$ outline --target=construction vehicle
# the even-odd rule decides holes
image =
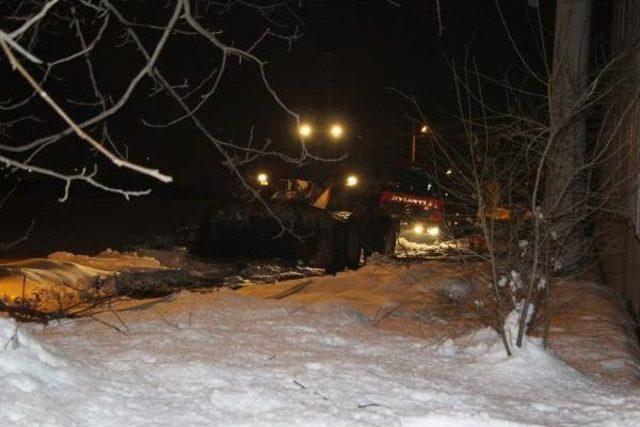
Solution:
[[[366,185],[361,185],[359,175],[347,174],[337,180],[324,183],[305,177],[271,179],[264,171],[254,175],[256,186],[260,196],[250,201],[238,201],[213,207],[207,212],[191,249],[196,255],[212,258],[278,258],[297,264],[324,268],[331,273],[347,268],[354,269],[359,266],[363,255],[377,252],[390,255],[394,252],[397,235],[397,226],[391,216],[374,212],[370,205]]]
[[[362,259],[375,252],[386,255],[394,255],[398,236],[417,242],[434,242],[448,238],[459,222],[453,211],[445,208],[448,195],[442,186],[421,168],[413,166],[390,167],[383,165],[344,165],[333,167],[325,165],[320,169],[302,168],[278,174],[266,172],[266,168],[247,173],[248,181],[253,183],[260,197],[215,206],[208,211],[191,250],[197,255],[216,258],[279,258],[301,265],[320,267],[332,272],[358,267]]]

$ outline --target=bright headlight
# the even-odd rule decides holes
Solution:
[[[330,129],[329,132],[332,137],[336,139],[337,139],[343,136],[344,130],[342,126],[338,124],[334,124]]]
[[[313,129],[310,124],[304,123],[305,124],[301,124],[298,130],[299,134],[303,137],[306,138],[310,137],[313,131]]]
[[[346,185],[349,187],[353,187],[357,185],[359,181],[357,176],[355,175],[349,175],[346,179]]]
[[[423,234],[425,230],[423,225],[419,224],[416,224],[413,229],[413,232],[418,235],[419,235]]]
[[[268,175],[264,173],[261,173],[257,175],[257,180],[260,186],[267,186],[269,183],[268,179]]]
[[[440,228],[437,226],[433,226],[428,228],[427,229],[427,234],[430,236],[435,237],[439,235],[440,233]]]

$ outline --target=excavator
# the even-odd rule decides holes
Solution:
[[[274,177],[263,169],[247,173],[247,182],[253,183],[257,197],[247,200],[224,203],[211,207],[205,215],[191,249],[194,254],[207,258],[277,258],[296,264],[323,268],[329,272],[358,268],[363,259],[374,252],[393,256],[399,234],[418,241],[433,241],[443,238],[443,195],[430,175],[416,167],[356,167],[352,165],[333,168],[328,173],[318,174],[307,168],[298,168],[285,171]]]
[[[266,173],[260,172],[255,177],[258,196],[249,201],[244,200],[223,204],[210,208],[203,220],[191,249],[194,254],[208,258],[277,258],[297,264],[323,268],[329,272],[336,272],[346,268],[355,269],[360,265],[362,257],[374,252],[393,254],[397,237],[396,221],[391,216],[376,212],[370,206],[367,186],[362,184],[360,176],[349,174],[338,180],[321,182],[302,176],[280,178],[271,182]]]

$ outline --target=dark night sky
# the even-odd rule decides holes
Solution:
[[[410,120],[407,116],[409,105],[388,89],[413,90],[433,127],[445,136],[452,135],[453,114],[457,110],[451,72],[444,58],[462,59],[467,54],[477,60],[480,70],[494,76],[518,69],[519,65],[499,20],[494,0],[466,0],[442,1],[444,32],[439,36],[435,0],[405,0],[397,8],[384,0],[327,0],[304,2],[298,13],[304,24],[301,28],[303,35],[290,50],[280,41],[267,42],[256,52],[269,62],[268,73],[274,88],[288,105],[319,126],[334,120],[342,121],[348,129],[348,140],[360,142],[358,150],[372,161],[405,159],[409,149]],[[162,121],[175,117],[180,111],[163,95],[147,98],[150,86],[141,86],[136,96],[111,122],[112,133],[119,142],[127,142],[134,160],[150,162],[175,176],[178,185],[197,182],[205,175],[222,171],[217,153],[187,121],[170,129],[155,130],[141,125],[141,120]],[[296,149],[293,121],[277,107],[260,84],[255,66],[233,64],[229,69],[218,94],[198,115],[218,136],[246,142],[251,126],[255,126],[256,143],[270,137],[278,149],[291,152]],[[187,75],[203,77],[219,59],[218,53],[192,38],[175,38],[163,54],[160,65],[178,83]],[[525,0],[501,1],[505,16],[523,52],[535,66],[541,65],[529,23],[535,13]],[[125,48],[113,51],[112,46],[104,46],[96,52],[99,74],[120,90],[142,62]],[[255,37],[265,25],[254,17],[231,14],[218,23],[203,23],[211,28],[223,23],[225,41],[233,40],[240,46]],[[82,165],[88,158],[76,141],[68,139],[49,155],[54,159],[64,156],[67,167]],[[157,23],[166,21],[169,10],[148,8],[149,1],[130,3],[141,20]],[[541,2],[544,24],[552,29],[553,3]],[[103,173],[111,179],[131,179],[130,175],[118,178],[119,172],[104,168]],[[60,129],[62,125],[55,117],[47,120],[49,130]],[[86,85],[74,84],[78,99],[82,99]],[[28,130],[26,138],[35,138]]]
[[[406,103],[390,91],[391,87],[404,91],[414,90],[425,112],[437,127],[447,126],[452,120],[443,113],[457,111],[451,73],[444,56],[462,60],[466,49],[478,60],[480,69],[489,74],[500,74],[516,63],[516,59],[498,19],[494,0],[481,0],[446,2],[443,19],[446,27],[442,35],[438,34],[435,1],[404,1],[401,7],[395,7],[384,1],[346,1],[313,2],[303,9],[301,15],[305,23],[304,36],[288,54],[275,49],[265,53],[273,55],[270,75],[283,98],[297,110],[320,122],[327,121],[322,116],[344,117],[353,134],[363,134],[371,144],[401,138],[400,133],[407,133],[410,125],[405,115]],[[524,0],[508,3],[504,13],[512,20],[513,30],[528,52],[533,52],[525,15],[528,9]],[[246,80],[238,78],[228,82],[228,87],[246,85]],[[231,107],[237,106],[241,113],[244,104],[234,102],[231,95]],[[290,123],[278,122],[279,126],[288,127]]]
[[[410,107],[388,88],[415,92],[428,119],[434,127],[446,135],[455,120],[450,114],[458,112],[451,72],[444,56],[460,60],[467,54],[478,61],[479,69],[495,77],[520,66],[500,23],[494,0],[460,0],[443,2],[444,33],[439,36],[435,1],[404,1],[397,8],[382,0],[329,0],[308,3],[299,11],[304,24],[303,35],[289,53],[283,43],[271,42],[258,52],[270,61],[269,76],[284,101],[318,126],[336,119],[345,122],[352,140],[360,136],[365,151],[372,160],[407,158],[411,122],[407,117]],[[287,150],[296,146],[291,131],[295,124],[276,107],[257,82],[256,74],[249,67],[235,68],[228,76],[220,95],[208,109],[210,125],[220,128],[222,133],[241,141],[245,138],[251,125],[255,125],[257,139],[272,137],[280,149]],[[529,23],[534,13],[525,0],[503,2],[502,8],[514,34],[534,65],[541,65]],[[551,8],[542,13],[554,12]]]
[[[496,78],[508,73],[517,80],[521,67],[497,15],[495,0],[442,0],[444,32],[439,36],[435,0],[399,0],[400,8],[384,0],[307,0],[299,11],[303,35],[289,51],[286,44],[276,40],[263,44],[256,53],[269,62],[267,70],[273,86],[288,105],[319,126],[335,119],[346,124],[353,154],[362,154],[363,160],[379,162],[408,161],[410,146],[409,106],[387,88],[414,91],[430,124],[452,144],[456,142],[456,101],[451,72],[444,57],[456,59],[473,58],[482,72]],[[119,170],[95,155],[74,137],[66,138],[37,158],[38,163],[65,172],[98,162],[101,179],[109,185],[122,185],[128,189],[153,188],[155,197],[136,199],[131,203],[80,184],[72,187],[71,200],[63,205],[57,202],[63,191],[63,183],[29,174],[0,174],[0,200],[13,190],[17,175],[23,180],[12,198],[0,210],[0,241],[10,241],[23,233],[32,219],[36,219],[32,247],[25,247],[23,252],[45,254],[55,250],[78,250],[78,235],[96,237],[96,223],[106,230],[86,250],[97,250],[121,241],[122,234],[154,233],[159,223],[174,229],[187,215],[199,220],[202,208],[193,205],[223,195],[231,179],[215,149],[187,121],[166,129],[152,129],[141,124],[142,118],[154,122],[172,119],[179,114],[174,101],[161,94],[149,97],[152,87],[148,79],[136,91],[128,104],[109,120],[110,133],[119,145],[128,144],[131,160],[159,168],[175,177],[175,183],[168,186],[126,171]],[[276,149],[293,153],[297,147],[293,120],[278,108],[259,81],[255,66],[232,64],[217,95],[197,115],[215,135],[243,143],[254,125],[256,143],[272,138]],[[187,76],[192,84],[207,75],[220,61],[220,53],[199,39],[174,36],[161,57],[160,66],[173,84],[181,84]],[[113,28],[94,51],[95,69],[104,91],[116,99],[136,71],[144,65],[132,45],[122,45],[120,29]],[[533,67],[541,68],[539,50],[532,35],[532,22],[535,13],[526,0],[501,0],[504,15],[521,50]],[[78,64],[59,68],[45,87],[57,99],[93,100],[84,68]],[[261,18],[234,13],[203,23],[209,29],[224,28],[223,39],[245,47],[265,28]],[[45,123],[32,123],[7,129],[7,135],[0,134],[4,141],[28,141],[64,129],[64,125],[40,100],[30,104]],[[77,49],[77,41],[64,25],[33,51],[45,58],[58,57],[67,49]],[[170,10],[153,6],[165,3],[154,0],[122,1],[141,22],[166,24]],[[1,100],[22,98],[27,86],[0,59]],[[594,21],[596,31],[607,27],[608,0],[595,1]],[[543,22],[550,39],[555,6],[554,1],[541,1]],[[78,120],[92,116],[96,111],[69,108]],[[485,90],[485,95],[500,105],[501,90]],[[153,46],[158,33],[143,34],[145,45]],[[11,2],[0,2],[0,17],[11,9]],[[176,203],[164,196],[178,196],[192,200]],[[1,28],[12,28],[15,22],[0,19]],[[3,120],[10,119],[10,113],[0,111]]]

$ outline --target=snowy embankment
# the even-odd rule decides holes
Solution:
[[[216,262],[204,262],[189,255],[185,248],[178,248],[170,251],[152,250],[140,250],[136,252],[122,253],[108,249],[94,256],[78,255],[66,252],[54,252],[47,257],[0,263],[0,301],[12,306],[27,307],[43,313],[60,312],[68,313],[111,297],[126,295],[158,295],[195,287],[242,286],[248,283],[267,283],[298,278],[323,275],[324,269],[286,265],[276,261]]]
[[[590,375],[592,367],[621,372],[622,367],[636,363],[620,328],[599,327],[590,337],[589,346],[611,346],[617,349],[617,363],[607,366],[584,364],[580,372],[539,347],[535,338],[512,358],[507,358],[496,335],[474,316],[461,316],[454,308],[481,292],[464,279],[474,274],[472,266],[465,270],[441,262],[409,266],[381,261],[354,272],[265,286],[248,286],[239,291],[184,292],[162,299],[124,302],[92,319],[68,320],[46,326],[20,325],[0,317],[0,418],[12,425],[321,425],[447,425],[638,425],[640,421],[640,392],[629,384],[617,388]],[[602,299],[579,307],[575,317],[568,311],[552,337],[565,345],[564,351],[582,352],[597,358],[604,354],[597,348],[585,348],[577,335],[564,336],[590,309],[609,300]]]

